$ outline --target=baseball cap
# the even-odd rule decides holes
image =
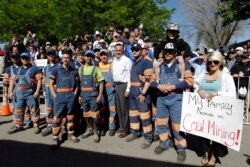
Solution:
[[[200,55],[204,55],[206,53],[203,51],[198,51],[199,56]]]
[[[140,44],[133,44],[131,48],[131,50],[140,50],[142,48]]]
[[[238,51],[239,50],[244,51],[244,48],[242,47],[238,47],[234,50]]]
[[[25,57],[29,58],[30,57],[28,53],[24,52],[23,52],[20,57],[23,58],[21,57]]]
[[[144,49],[149,49],[149,44],[147,43],[143,43],[141,47]]]
[[[124,28],[124,32],[129,32],[129,29],[128,28]]]
[[[89,56],[94,57],[94,54],[92,50],[86,50],[85,52],[85,56]]]
[[[100,35],[100,33],[101,32],[97,31],[96,30],[95,35]]]
[[[46,42],[46,45],[51,45],[51,43],[50,42]]]
[[[100,51],[100,55],[102,53],[106,53],[107,54],[108,53],[107,49],[103,49]]]
[[[106,43],[104,39],[101,39],[97,42],[100,43]]]
[[[102,47],[98,45],[96,45],[93,49],[94,52],[99,51],[103,48]]]
[[[164,48],[164,50],[176,50],[176,47],[174,43],[167,43]]]

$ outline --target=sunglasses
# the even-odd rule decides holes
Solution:
[[[210,65],[214,64],[215,65],[219,65],[220,63],[220,61],[214,60],[212,61],[208,61],[207,64]]]
[[[130,51],[135,52],[133,51],[137,52],[141,49],[134,49]]]
[[[164,50],[164,53],[174,54],[176,52],[173,50]]]

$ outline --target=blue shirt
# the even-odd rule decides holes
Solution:
[[[195,69],[194,76],[194,78],[198,78],[201,74],[205,74],[207,72],[206,68],[206,64],[200,63],[202,62],[198,62],[196,61],[200,59],[197,57],[195,57],[191,59],[190,58],[189,62],[191,66]]]

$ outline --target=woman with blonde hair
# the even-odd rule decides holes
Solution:
[[[215,51],[208,57],[207,64],[207,73],[204,73],[206,74],[200,76],[198,80],[198,94],[199,94],[201,98],[205,98],[208,100],[212,100],[212,98],[216,96],[220,96],[236,98],[236,90],[234,81],[232,76],[228,73],[223,72],[223,68],[224,61],[222,56],[220,52],[216,51]],[[213,141],[212,140],[212,144],[209,139],[203,138],[201,136],[200,140],[203,153],[203,157],[201,161],[202,165],[207,166],[215,166],[216,163],[219,157],[222,157],[228,154],[228,152],[227,147],[223,145]]]

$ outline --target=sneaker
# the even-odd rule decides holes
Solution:
[[[88,130],[83,134],[81,136],[82,138],[86,138],[94,134],[93,130]]]
[[[35,134],[39,134],[40,132],[40,128],[37,126],[34,127],[34,132]]]
[[[52,132],[52,127],[48,126],[46,128],[42,130],[42,133],[41,133],[43,137],[50,135]]]
[[[100,136],[105,136],[106,135],[106,131],[105,130],[101,130],[100,132]]]
[[[146,149],[149,148],[152,142],[147,140],[146,140],[142,143],[141,147],[142,149]]]
[[[58,140],[53,140],[51,147],[52,150],[54,150],[58,149],[60,145]]]
[[[186,160],[186,151],[181,151],[176,154],[178,154],[177,158],[177,162],[182,163]]]
[[[24,130],[23,127],[13,127],[15,128],[11,128],[8,132],[8,134],[13,134]]]
[[[125,141],[128,142],[130,142],[138,138],[138,137],[132,134],[128,135]]]
[[[99,143],[100,142],[100,138],[98,134],[98,132],[94,132],[94,134],[93,139],[94,143]]]
[[[162,147],[160,145],[156,147],[154,151],[155,154],[158,155],[162,154],[164,151],[169,150]]]
[[[110,129],[109,132],[109,136],[114,136],[115,134],[115,130],[114,129]]]
[[[68,136],[68,140],[72,141],[74,143],[78,143],[80,141],[77,137],[72,134],[69,134]]]

